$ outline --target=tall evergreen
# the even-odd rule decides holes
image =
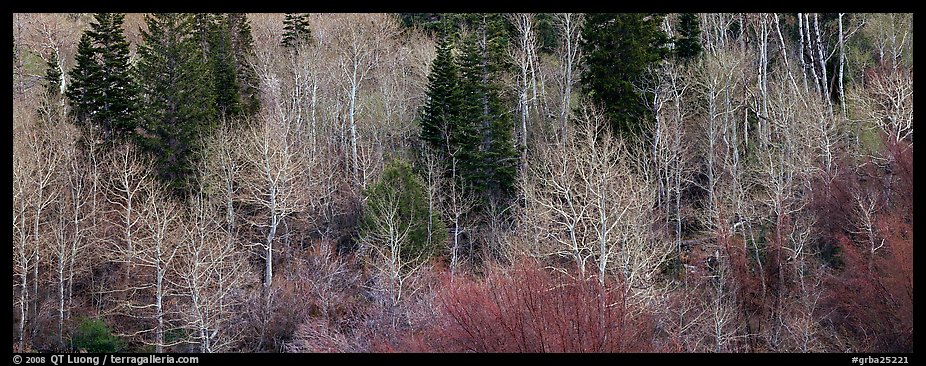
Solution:
[[[228,18],[223,14],[195,14],[195,21],[196,27],[195,36],[203,48],[203,57],[210,69],[210,78],[213,85],[215,95],[216,111],[220,116],[232,117],[241,115],[242,111],[240,91]]]
[[[189,187],[194,175],[194,169],[201,138],[212,131],[216,125],[215,96],[210,76],[210,68],[203,55],[201,40],[194,35],[194,17],[189,14],[156,14],[146,17],[147,31],[143,32],[144,43],[138,48],[139,59],[137,73],[142,90],[141,96],[144,103],[142,123],[144,134],[141,139],[142,145],[157,157],[159,176],[180,194]]]
[[[651,119],[650,113],[643,103],[644,97],[638,91],[634,84],[640,82],[650,68],[656,65],[668,55],[667,43],[669,39],[660,27],[664,16],[656,14],[596,13],[587,15],[582,34],[583,63],[584,69],[579,83],[592,101],[602,107],[614,133],[628,135],[642,135],[644,121]]]
[[[69,74],[71,82],[66,93],[78,124],[86,129],[98,130],[104,142],[109,143],[129,137],[134,134],[137,123],[137,87],[131,76],[129,61],[129,46],[123,33],[124,14],[97,13],[89,30],[82,35],[77,47],[76,65]]]
[[[502,100],[501,93],[502,88],[498,81],[500,73],[505,69],[505,50],[507,46],[507,35],[504,25],[504,18],[497,14],[482,14],[475,19],[476,29],[464,38],[461,52],[460,65],[462,80],[461,89],[464,96],[462,112],[463,124],[473,123],[476,130],[477,147],[468,152],[470,158],[462,164],[470,184],[480,195],[485,203],[491,201],[498,203],[508,201],[513,193],[516,176],[517,153],[514,147],[514,126],[512,117]]]
[[[46,63],[46,72],[43,78],[45,86],[44,91],[44,95],[41,101],[38,110],[41,120],[55,123],[64,113],[64,97],[61,92],[62,75],[57,52],[52,52],[49,57]]]
[[[678,28],[679,36],[674,43],[674,50],[676,58],[686,63],[698,57],[702,51],[702,47],[700,43],[700,21],[696,13],[683,13],[679,15],[679,21]]]
[[[295,47],[299,44],[307,43],[311,41],[311,32],[308,21],[308,15],[304,14],[286,13],[284,21],[284,31],[282,39],[282,46],[290,48]]]
[[[431,70],[428,79],[427,100],[423,108],[420,119],[421,131],[420,137],[435,151],[445,158],[451,155],[455,155],[461,141],[459,134],[464,132],[461,125],[462,94],[460,88],[460,78],[459,71],[452,54],[452,46],[447,36],[443,36],[438,40],[436,57],[431,66]]]
[[[257,113],[260,107],[260,96],[257,75],[248,59],[253,57],[253,38],[251,32],[251,27],[246,14],[242,13],[228,13],[226,16],[232,51],[239,89],[240,101],[242,114],[248,116],[252,116]]]

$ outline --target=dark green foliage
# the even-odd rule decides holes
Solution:
[[[437,55],[431,66],[431,70],[428,79],[427,100],[421,114],[420,120],[421,130],[421,139],[428,143],[432,149],[445,157],[454,156],[460,144],[459,133],[461,133],[460,118],[463,97],[460,88],[460,77],[458,68],[453,58],[451,45],[446,37],[442,37],[438,40],[437,49]]]
[[[201,139],[215,128],[216,122],[215,98],[210,69],[202,52],[201,38],[194,36],[193,28],[194,18],[191,14],[155,14],[146,18],[148,29],[143,34],[144,44],[139,47],[138,79],[142,88],[141,96],[144,103],[143,123],[144,134],[140,139],[141,145],[157,158],[159,176],[179,194],[191,186],[197,153]]]
[[[232,44],[228,18],[221,13],[212,17],[204,35],[207,40],[208,48],[206,53],[211,72],[215,95],[216,109],[220,116],[238,116],[242,114],[241,99],[234,54]]]
[[[78,123],[81,127],[101,132],[103,142],[110,143],[133,135],[137,124],[137,88],[130,74],[129,57],[129,46],[124,36],[122,26],[125,14],[97,13],[90,29],[83,34],[78,44],[75,67],[70,73],[71,82],[66,94]]]
[[[553,52],[557,46],[558,42],[558,33],[553,20],[553,13],[539,13],[535,15],[537,37],[539,49],[544,52]]]
[[[85,350],[91,353],[113,353],[122,351],[125,347],[125,343],[120,337],[113,335],[105,322],[99,319],[85,318],[80,321],[80,324],[72,338],[72,342],[74,350]]]
[[[57,52],[51,52],[46,63],[46,72],[43,79],[45,83],[44,95],[41,101],[38,110],[41,120],[53,123],[57,122],[64,112],[63,97],[60,90],[62,73],[59,65],[59,61]]]
[[[678,26],[679,37],[674,41],[674,50],[676,58],[685,63],[687,63],[696,58],[702,53],[702,47],[700,43],[700,21],[696,13],[683,13],[679,15]]]
[[[588,14],[582,33],[583,63],[584,68],[580,83],[592,101],[602,107],[614,133],[626,135],[642,135],[644,121],[651,118],[651,112],[645,107],[644,98],[634,84],[640,82],[651,67],[656,65],[668,55],[667,37],[660,27],[664,16],[653,14],[602,14]]]
[[[486,202],[504,203],[510,198],[514,191],[516,173],[517,153],[514,147],[513,120],[501,97],[502,88],[498,81],[500,72],[505,68],[505,50],[507,46],[507,33],[504,27],[504,19],[498,14],[476,15],[475,23],[478,27],[463,40],[460,65],[462,79],[461,88],[464,97],[463,101],[462,120],[464,125],[473,124],[476,134],[474,142],[479,148],[471,148],[461,166],[463,182],[472,188]]]
[[[304,14],[286,13],[284,21],[284,33],[282,39],[282,45],[285,47],[295,47],[300,44],[305,44],[311,41],[312,36],[308,21],[308,15]]]
[[[229,13],[225,15],[226,17],[231,44],[232,54],[234,61],[239,91],[241,110],[244,116],[252,116],[256,114],[260,107],[260,95],[258,81],[256,73],[251,65],[248,61],[248,58],[253,57],[253,38],[251,34],[251,28],[246,14],[242,13]]]
[[[57,52],[52,52],[46,64],[46,73],[43,79],[44,79],[46,85],[45,89],[47,94],[60,95],[61,78],[62,74],[60,69],[58,56]]]
[[[408,27],[417,27],[431,33],[436,33],[443,25],[441,13],[399,13],[399,18],[403,26]]]
[[[389,245],[378,240],[389,234],[381,231],[386,217],[386,213],[395,208],[397,222],[393,222],[400,232],[408,228],[407,239],[401,243],[401,258],[406,261],[417,259],[424,261],[438,254],[447,238],[447,230],[437,212],[429,213],[427,190],[420,178],[414,174],[409,164],[399,160],[391,161],[385,168],[380,181],[363,191],[367,200],[360,225],[360,235],[373,239],[373,245]],[[429,219],[432,224],[432,239],[428,243],[428,231]]]
[[[513,120],[501,96],[502,87],[497,80],[506,66],[507,33],[504,18],[496,14],[465,14],[454,15],[459,22],[471,24],[475,28],[463,37],[460,55],[455,64],[449,40],[451,32],[449,23],[442,26],[442,32],[446,29],[447,35],[439,40],[437,57],[432,65],[427,93],[428,98],[421,115],[421,138],[444,159],[447,175],[452,175],[471,191],[482,202],[505,203],[514,192],[517,156],[513,141]]]

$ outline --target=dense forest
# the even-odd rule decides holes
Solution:
[[[781,13],[628,13],[176,14],[13,14],[12,304],[14,352],[913,352],[913,14]]]

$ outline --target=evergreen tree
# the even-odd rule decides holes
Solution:
[[[97,130],[102,134],[103,142],[110,143],[133,135],[137,124],[137,88],[131,76],[129,62],[129,47],[123,33],[124,14],[99,13],[94,16],[90,29],[83,34],[78,44],[75,67],[70,73],[71,82],[66,94],[79,125],[87,129]]]
[[[197,16],[203,24],[197,30],[197,37],[201,37],[205,46],[203,57],[210,67],[212,83],[214,87],[216,110],[219,116],[238,116],[242,114],[241,99],[232,41],[228,19],[224,14],[203,14]]]
[[[421,138],[435,151],[443,157],[446,164],[455,166],[456,172],[448,171],[484,203],[503,203],[511,198],[514,191],[517,157],[513,135],[513,120],[501,96],[500,74],[507,67],[506,60],[507,35],[504,18],[497,14],[468,14],[446,16],[442,26],[442,36],[438,43],[437,56],[431,67],[427,94],[428,98],[421,115]],[[461,42],[461,55],[455,64],[449,37],[455,31],[448,19],[452,18],[474,25],[475,30],[467,34]]]
[[[514,147],[513,136],[514,127],[512,118],[501,98],[501,87],[498,82],[499,74],[507,66],[505,62],[505,50],[507,46],[507,35],[504,25],[504,18],[497,14],[476,15],[477,29],[464,38],[460,63],[462,79],[461,88],[463,95],[462,124],[473,124],[476,133],[465,146],[464,159],[461,165],[466,183],[473,188],[485,202],[492,201],[499,203],[507,201],[513,193],[516,175],[517,152]]]
[[[304,14],[286,13],[284,21],[284,32],[282,40],[282,45],[285,47],[292,48],[298,45],[310,42],[312,36],[308,21],[308,15]]]
[[[252,116],[256,114],[260,107],[260,96],[257,75],[247,58],[253,57],[253,38],[251,32],[251,28],[246,14],[242,13],[228,13],[226,16],[230,38],[232,51],[239,89],[240,102],[242,114],[246,116]]]
[[[584,68],[580,84],[593,102],[602,107],[615,133],[627,135],[642,135],[644,121],[651,118],[650,113],[643,103],[643,98],[634,85],[644,77],[647,70],[656,65],[668,55],[667,37],[660,27],[663,16],[655,14],[627,14],[597,13],[588,15],[582,32],[583,64]]]
[[[193,33],[194,16],[187,14],[156,14],[145,18],[148,28],[143,34],[144,43],[139,48],[138,79],[142,87],[142,98],[145,106],[142,125],[145,132],[141,139],[142,145],[156,156],[160,177],[181,195],[190,185],[201,139],[215,128],[215,98],[209,65],[205,62],[200,41]]]
[[[364,192],[367,200],[360,224],[360,236],[372,239],[370,244],[380,246],[388,246],[390,243],[382,243],[376,239],[391,236],[382,232],[385,225],[393,225],[402,233],[408,227],[408,233],[401,245],[401,258],[403,262],[409,262],[414,260],[425,261],[440,252],[447,237],[447,230],[438,213],[429,211],[426,188],[420,178],[414,174],[409,163],[397,160],[387,164],[379,182],[368,187]],[[432,239],[429,246],[428,237],[428,222],[432,223]],[[396,215],[391,218],[389,214],[394,208]],[[396,233],[395,237],[403,238],[402,234]],[[390,219],[396,221],[387,224]]]
[[[437,55],[431,66],[431,70],[428,79],[427,100],[423,108],[420,120],[421,130],[421,138],[434,150],[446,158],[455,154],[461,140],[458,135],[461,131],[461,120],[462,96],[460,88],[460,78],[459,71],[453,57],[451,45],[447,37],[443,36],[438,40],[437,49]]]
[[[46,63],[46,72],[43,78],[46,84],[45,89],[47,94],[60,95],[61,93],[60,88],[62,75],[59,63],[58,54],[57,52],[51,52],[49,58]]]
[[[42,99],[38,110],[41,120],[53,123],[57,122],[64,114],[64,101],[61,89],[62,75],[57,52],[52,52],[49,57],[46,63],[46,72],[43,80],[45,84],[44,95]]]
[[[678,31],[680,35],[675,41],[675,54],[676,58],[686,63],[698,57],[702,51],[702,47],[700,43],[700,21],[696,13],[683,13],[679,15]]]

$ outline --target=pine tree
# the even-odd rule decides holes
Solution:
[[[460,131],[462,100],[459,71],[453,57],[451,44],[445,35],[438,40],[437,49],[437,55],[431,66],[431,70],[428,79],[427,99],[420,118],[421,132],[420,137],[435,151],[445,158],[454,155],[460,141],[457,135]]]
[[[675,41],[675,57],[685,63],[686,63],[698,57],[702,51],[702,47],[700,43],[700,22],[696,13],[683,13],[679,15],[678,31],[680,35]]]
[[[156,156],[161,179],[174,188],[176,193],[181,194],[190,186],[201,139],[215,128],[215,98],[209,65],[205,62],[200,41],[193,33],[194,16],[188,14],[157,14],[145,17],[148,28],[143,34],[144,43],[139,48],[138,79],[142,87],[142,98],[145,106],[142,125],[145,132],[141,139],[142,145]]]
[[[63,96],[61,92],[62,75],[57,52],[52,52],[49,57],[46,63],[46,72],[43,78],[45,84],[44,95],[41,101],[38,110],[41,120],[56,123],[65,113]]]
[[[78,44],[75,68],[69,73],[71,81],[66,94],[78,123],[82,128],[100,131],[104,142],[110,144],[134,135],[137,122],[137,88],[130,72],[128,43],[124,36],[122,26],[125,14],[97,13],[90,29],[83,34]]]
[[[477,29],[463,39],[460,67],[462,77],[461,90],[464,95],[462,113],[463,124],[473,124],[476,133],[465,146],[464,159],[461,165],[466,183],[474,189],[485,202],[503,203],[513,195],[516,176],[517,153],[514,147],[513,120],[501,97],[501,87],[498,82],[499,74],[507,66],[504,61],[507,42],[507,34],[504,27],[504,20],[499,14],[476,15]]]
[[[210,66],[211,78],[214,88],[216,110],[219,116],[225,116],[230,117],[242,115],[241,98],[233,49],[228,18],[223,14],[196,14],[197,27],[196,36],[204,46],[203,54],[205,62]]]
[[[286,13],[284,21],[284,33],[282,39],[282,46],[290,48],[296,47],[299,44],[304,44],[311,41],[312,36],[308,21],[308,15],[304,14]]]
[[[242,13],[227,13],[226,17],[228,24],[228,30],[230,37],[232,51],[239,89],[241,108],[242,114],[246,116],[252,116],[256,114],[260,108],[260,97],[258,85],[257,75],[248,59],[253,56],[253,38],[251,32],[251,28],[246,14]]]
[[[614,133],[626,135],[641,135],[644,130],[643,125],[644,121],[651,118],[650,113],[643,103],[643,99],[634,84],[645,78],[646,71],[668,56],[667,37],[660,27],[663,16],[655,14],[630,14],[596,13],[588,14],[582,33],[583,64],[584,68],[580,82],[584,90],[594,103],[602,107]]]

